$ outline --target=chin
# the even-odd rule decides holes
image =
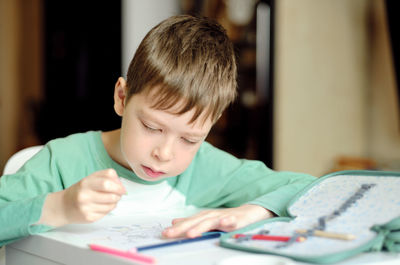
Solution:
[[[159,177],[155,178],[149,177],[148,176],[144,177],[139,176],[140,179],[141,177],[141,179],[146,181],[153,182],[158,181],[164,179],[164,177]]]

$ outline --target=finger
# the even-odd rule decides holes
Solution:
[[[123,192],[123,194],[126,194],[126,190],[118,176],[117,172],[113,169],[111,168],[109,169],[101,170],[94,173],[88,177],[91,181],[92,180],[106,179],[113,182],[118,186],[120,187],[119,190],[120,188]],[[107,183],[106,186],[108,185]]]
[[[187,219],[188,218],[176,218],[172,220],[172,225],[174,225],[183,221]]]
[[[102,172],[102,175],[112,178],[118,178],[118,175],[114,169],[110,168],[107,169],[99,171],[100,172]]]
[[[117,183],[122,185],[122,182],[121,182],[117,173],[114,169],[110,168],[110,169],[103,170],[102,173],[103,176],[112,180],[116,182]]]
[[[235,216],[228,216],[220,219],[219,227],[216,229],[221,230],[226,232],[231,231],[232,231],[238,228],[238,224],[237,219]]]
[[[108,213],[114,209],[116,209],[115,208],[117,204],[113,203],[108,203],[110,204],[97,204],[93,205],[93,212],[100,214],[104,214],[104,215]]]
[[[188,224],[192,223],[193,224],[200,222],[205,219],[213,216],[217,215],[218,210],[206,210],[199,212],[191,216],[187,217],[176,218],[172,220],[172,224],[174,225],[178,224],[182,222],[186,222],[184,223]]]
[[[116,204],[99,204],[94,203],[83,206],[82,205],[81,211],[87,215],[94,214],[92,213],[101,214],[105,214],[109,212],[115,208]]]
[[[193,222],[189,221],[183,221],[178,224],[175,224],[171,227],[165,229],[162,233],[163,236],[168,238],[172,238],[184,236],[187,230],[191,228],[193,224]]]
[[[115,208],[115,204],[95,204],[91,205],[87,205],[81,209],[82,214],[81,215],[80,222],[84,222],[84,223],[97,221],[103,217]]]
[[[74,200],[75,201],[74,205],[76,205],[73,207],[81,208],[89,206],[95,204],[117,204],[121,197],[121,195],[116,194],[112,193],[108,193],[100,192],[89,190],[90,191],[79,192]]]
[[[119,184],[124,190],[126,194],[126,190],[121,181],[117,173],[114,169],[110,168],[112,169],[108,169],[104,170],[105,172],[104,171],[104,176],[111,179],[112,180],[116,183]]]
[[[186,232],[186,236],[190,238],[192,238],[200,236],[205,232],[216,229],[219,227],[220,221],[220,219],[217,215],[216,217],[212,217],[204,220],[196,225],[192,227],[188,230]]]
[[[111,179],[105,176],[101,175],[96,178],[97,179],[92,180],[91,187],[94,190],[100,192],[108,193],[112,193],[120,195],[122,195],[126,194],[126,190],[125,189],[121,183],[118,183]]]
[[[106,215],[104,214],[92,213],[90,214],[89,214],[83,217],[76,221],[76,223],[80,223],[78,224],[85,223],[91,223],[96,221],[100,219]]]
[[[214,215],[213,212],[204,211],[191,217],[185,218],[177,218],[175,222],[173,222],[173,226],[168,228],[163,231],[163,236],[171,238],[172,237],[177,237],[184,236],[186,232],[187,231],[192,227],[203,221],[203,220],[208,218]]]
[[[121,199],[121,195],[115,193],[101,192],[92,192],[91,195],[90,194],[93,203],[102,204],[116,204]]]

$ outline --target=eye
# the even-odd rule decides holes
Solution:
[[[194,145],[198,143],[198,141],[196,141],[190,140],[186,138],[182,138],[185,143],[190,145]]]
[[[142,123],[143,127],[147,130],[151,132],[154,132],[161,131],[161,129],[158,129],[151,126],[143,122]]]

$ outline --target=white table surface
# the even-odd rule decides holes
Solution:
[[[64,264],[94,264],[98,265],[107,264],[113,264],[117,265],[128,264],[136,264],[130,260],[92,251],[87,248],[80,247],[39,235],[40,236],[33,236],[10,245],[6,247],[6,265],[16,265],[27,264],[31,265]],[[247,265],[266,264],[275,264],[286,265],[293,264],[298,265],[307,263],[297,262],[279,257],[261,254],[255,254],[219,247],[216,240],[214,240],[214,246],[206,249],[197,246],[202,243],[190,243],[192,249],[183,251],[178,247],[168,247],[160,251],[158,250],[148,251],[143,254],[154,256],[157,260],[157,264],[162,265],[185,265],[189,264],[198,265],[230,265],[243,264]],[[378,253],[364,253],[335,264],[346,265],[360,264],[369,265],[400,265],[400,254]],[[248,264],[243,263],[243,260],[249,261]]]
[[[27,264],[32,265],[63,264],[94,264],[98,265],[107,264],[136,264],[129,260],[90,250],[88,247],[90,237],[98,237],[98,233],[103,229],[115,225],[121,226],[135,224],[145,224],[151,228],[151,222],[170,222],[170,218],[164,214],[163,217],[157,220],[160,216],[153,215],[112,217],[104,218],[100,221],[92,224],[82,225],[69,225],[43,234],[31,236],[6,246],[6,265],[22,265]],[[240,264],[248,265],[267,264],[294,265],[307,264],[276,256],[261,254],[256,254],[220,247],[218,244],[218,239],[213,239],[187,244],[167,247],[141,252],[144,254],[152,256],[156,258],[159,265],[198,265],[235,265]],[[376,253],[363,253],[341,262],[335,264],[340,265],[351,265],[355,264],[372,265],[400,265],[400,254],[394,254],[378,252]],[[171,213],[171,216],[177,216],[177,213]]]

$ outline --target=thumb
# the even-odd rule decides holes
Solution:
[[[108,178],[109,178],[115,182],[116,183],[120,185],[125,191],[126,193],[126,190],[121,181],[117,173],[113,168],[109,168],[109,169],[104,170],[104,175]]]

